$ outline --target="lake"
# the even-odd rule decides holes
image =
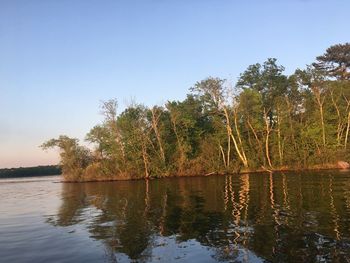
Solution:
[[[84,183],[60,183],[60,176],[26,178],[22,179],[0,179],[0,262],[7,262],[350,262],[350,172],[338,171],[323,171],[319,172],[260,174],[159,179],[161,180]]]

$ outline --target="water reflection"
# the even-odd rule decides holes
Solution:
[[[210,248],[210,257],[216,261],[245,262],[307,262],[322,261],[345,262],[350,259],[350,210],[349,175],[337,173],[320,173],[316,174],[306,173],[304,174],[247,174],[238,176],[168,179],[149,181],[141,181],[106,183],[62,184],[62,203],[57,215],[50,217],[47,222],[56,226],[77,226],[85,228],[91,239],[98,240],[103,243],[109,261],[117,261],[117,256],[122,255],[138,262],[145,262],[158,260],[163,261],[162,249],[175,246],[185,249],[189,247],[186,253],[175,255],[173,259],[186,259],[196,247]],[[202,261],[198,256],[196,260]]]

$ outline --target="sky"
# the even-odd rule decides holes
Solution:
[[[162,104],[169,100],[183,100],[193,84],[209,76],[225,78],[234,83],[240,74],[251,64],[264,62],[268,57],[275,57],[286,69],[286,74],[291,74],[297,68],[303,68],[314,61],[315,57],[324,53],[329,46],[350,41],[349,18],[350,1],[346,0],[146,0],[139,1],[128,0],[0,0],[0,168],[56,164],[59,160],[57,151],[43,152],[38,146],[45,141],[63,134],[83,140],[89,129],[102,121],[99,106],[102,100],[117,98],[120,113],[129,101],[136,101],[147,105]]]

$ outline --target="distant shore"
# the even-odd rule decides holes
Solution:
[[[62,172],[60,167],[56,165],[49,165],[45,166],[26,167],[12,168],[8,168],[0,169],[0,178],[17,178],[26,177],[39,176],[43,176],[60,175]]]

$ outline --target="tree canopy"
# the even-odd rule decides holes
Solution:
[[[324,71],[330,76],[336,77],[337,79],[344,80],[350,80],[350,43],[346,43],[344,44],[340,44],[334,45],[328,48],[324,54],[316,58],[317,62],[314,63],[314,66]]]
[[[271,57],[261,64],[257,63],[249,66],[240,76],[236,84],[217,77],[209,77],[194,84],[184,101],[169,101],[164,104],[151,107],[133,103],[118,115],[116,98],[101,103],[101,113],[105,120],[90,130],[85,139],[91,145],[91,149],[80,145],[77,139],[64,136],[50,140],[42,145],[44,149],[59,147],[63,172],[68,180],[97,180],[163,177],[173,175],[180,176],[217,173],[234,173],[243,170],[247,171],[320,167],[330,166],[338,160],[349,159],[350,103],[350,83],[349,79],[350,57],[350,43],[335,45],[327,49],[325,54],[316,58],[316,62],[303,69],[296,69],[294,74],[286,75],[283,66],[278,64],[277,59]]]

